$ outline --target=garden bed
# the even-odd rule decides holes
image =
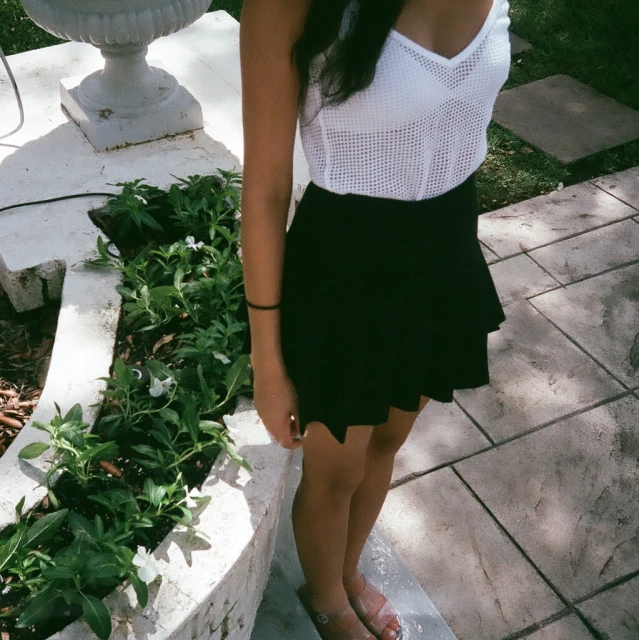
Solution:
[[[157,572],[149,553],[177,523],[187,535],[195,536],[194,513],[223,488],[208,474],[218,453],[250,470],[250,464],[236,451],[229,428],[237,396],[251,393],[247,355],[241,353],[246,325],[237,315],[243,295],[238,239],[239,175],[222,171],[216,176],[188,178],[164,193],[139,181],[120,185],[124,192],[92,217],[115,241],[98,240],[99,258],[91,262],[96,269],[111,268],[121,273],[124,303],[112,376],[105,378],[104,402],[94,430],[89,434],[80,405],[60,408],[51,420],[32,424],[50,435],[50,442],[33,442],[22,449],[19,456],[26,462],[47,453],[52,463],[46,472],[47,497],[32,513],[23,513],[23,500],[16,507],[17,523],[0,532],[0,627],[11,640],[46,638],[81,615],[100,639],[112,636],[111,614],[101,599],[125,578],[142,606],[147,606]],[[272,528],[259,528],[261,520],[276,518],[273,508],[283,484],[285,457],[279,454],[272,489],[251,502],[261,505],[259,518],[251,512],[240,538],[256,553],[272,552]],[[261,464],[271,445],[254,411],[248,413],[253,435],[234,434]],[[198,595],[184,609],[191,616],[175,624],[202,624]],[[243,558],[254,563],[249,551],[233,549],[235,561],[218,576],[222,579]],[[255,612],[238,605],[244,620],[237,633],[250,627]],[[220,509],[245,511],[240,504],[204,510],[210,520]],[[207,608],[207,617],[232,614],[220,607]],[[263,589],[269,561],[256,579]],[[207,598],[216,592],[217,582],[201,593]],[[236,589],[234,605],[242,598],[241,589]],[[252,486],[252,493],[259,497],[262,487]],[[212,557],[226,554],[214,547]]]

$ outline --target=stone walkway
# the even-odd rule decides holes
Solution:
[[[408,564],[459,640],[489,640],[527,638],[534,640],[639,639],[639,463],[639,172],[638,168],[552,193],[480,216],[480,234],[501,299],[506,305],[507,322],[489,339],[491,384],[479,390],[457,392],[453,405],[435,403],[426,407],[399,458],[391,492],[381,518],[381,528]]]
[[[438,610],[458,640],[637,640],[639,636],[639,463],[639,167],[494,211],[480,217],[480,236],[508,317],[501,330],[489,336],[491,384],[481,389],[457,392],[454,404],[432,403],[425,408],[398,459],[391,491],[380,520],[380,532],[391,554],[398,552],[427,595],[422,602],[431,619],[409,638],[440,638],[430,600]],[[310,627],[296,628],[305,620],[300,608],[294,610],[292,589],[280,573],[281,585],[268,588],[253,640],[277,638],[313,639],[318,637]],[[410,618],[414,609],[403,607],[409,593],[398,590],[397,603]],[[291,554],[290,534],[277,553]],[[372,540],[368,553],[374,555],[377,542]],[[288,529],[285,510],[282,528]]]

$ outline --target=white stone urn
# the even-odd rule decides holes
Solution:
[[[62,104],[97,150],[104,150],[193,130],[204,126],[200,104],[174,77],[161,67],[149,65],[146,60],[148,45],[154,40],[189,26],[204,14],[210,5],[210,0],[22,0],[25,11],[36,24],[60,38],[89,43],[99,48],[105,60],[104,69],[83,78],[69,78],[61,80],[61,96]]]

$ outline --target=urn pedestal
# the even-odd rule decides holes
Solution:
[[[203,127],[202,109],[196,99],[159,62],[147,63],[146,56],[149,44],[154,40],[189,26],[205,13],[211,0],[84,0],[80,3],[74,0],[22,0],[25,11],[36,24],[60,38],[89,43],[99,48],[105,60],[104,68],[84,77],[61,79],[61,99],[62,105],[96,149],[101,151],[186,132]]]

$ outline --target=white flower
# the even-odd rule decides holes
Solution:
[[[205,244],[201,241],[195,244],[195,240],[194,236],[187,236],[185,240],[186,246],[189,249],[194,250],[198,250]]]
[[[138,567],[138,577],[147,584],[151,583],[159,574],[159,571],[153,561],[151,554],[142,546],[138,546],[137,551],[133,559],[133,564]]]
[[[149,390],[150,395],[153,397],[158,397],[169,391],[170,387],[176,382],[171,376],[162,381],[151,376],[151,384]]]
[[[213,356],[224,364],[229,364],[231,361],[227,356],[221,353],[216,351],[217,352],[213,352]]]
[[[144,205],[146,205],[148,204],[146,200],[141,196],[137,194],[135,194],[134,197],[142,202],[143,202]]]
[[[190,490],[190,492],[186,486],[187,495],[186,497],[185,506],[190,509],[193,509],[197,507],[197,502],[193,499],[201,496],[200,491],[195,487]]]
[[[560,182],[557,187],[557,191],[561,191],[564,187],[564,186],[563,182]]]

